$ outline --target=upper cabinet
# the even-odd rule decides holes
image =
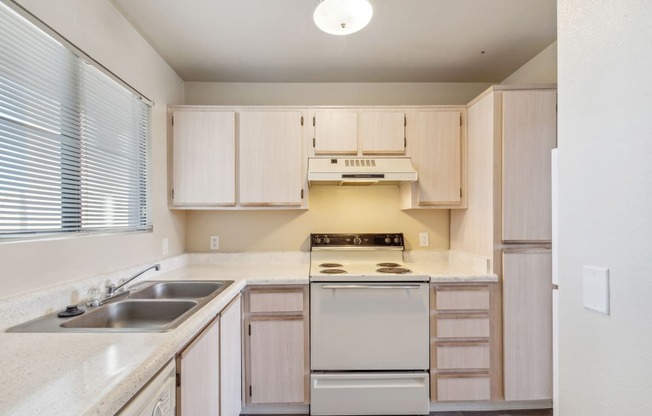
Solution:
[[[314,152],[316,155],[329,154],[340,154],[353,155],[357,154],[358,148],[358,115],[356,111],[348,110],[320,110],[313,113],[314,136],[313,141]]]
[[[556,147],[556,91],[505,91],[502,95],[503,129],[503,182],[502,186],[503,212],[503,234],[502,238],[504,242],[551,242],[551,150]]]
[[[239,204],[246,206],[301,206],[304,195],[303,186],[304,182],[302,170],[304,166],[303,147],[303,128],[305,113],[301,111],[241,111],[239,115]]]
[[[171,112],[170,119],[171,143],[171,206],[177,208],[197,206],[209,207],[230,206],[235,205],[235,111],[206,111],[194,110],[175,110]]]
[[[306,171],[307,167],[306,111],[302,109],[232,108],[205,106],[177,106],[168,108],[170,163],[170,192],[169,207],[179,209],[304,209],[308,208]]]
[[[406,142],[405,129],[406,123],[405,112],[401,111],[364,111],[362,114],[362,121],[361,150],[363,155],[401,155],[405,153]]]
[[[319,109],[311,110],[309,116],[312,120],[313,126],[313,152],[315,156],[330,155],[349,155],[356,156],[379,155],[404,155],[406,144],[405,123],[406,112],[401,109],[395,109],[349,108],[347,109]]]
[[[416,109],[407,115],[408,141],[408,153],[419,176],[417,183],[401,185],[402,209],[424,208],[465,208],[464,194],[463,190],[465,177],[464,166],[465,137],[463,123],[465,113],[463,108],[440,108],[436,109]]]

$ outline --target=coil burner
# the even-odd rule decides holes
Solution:
[[[343,265],[339,263],[321,263],[323,264],[319,264],[318,267],[325,268],[338,268],[343,267]]]
[[[324,269],[320,271],[320,273],[325,274],[342,274],[346,273],[346,271],[342,269],[332,268],[327,268],[329,269]]]
[[[376,270],[376,271],[380,273],[395,274],[406,274],[411,273],[411,270],[407,269],[408,268],[396,267],[383,267]]]
[[[382,262],[384,263],[380,263],[376,264],[376,266],[384,268],[394,268],[402,266],[398,263],[390,262]]]

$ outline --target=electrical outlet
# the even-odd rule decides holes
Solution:
[[[419,243],[421,247],[428,247],[429,245],[429,234],[426,232],[421,232],[423,233],[419,233]]]
[[[169,242],[168,238],[164,238],[162,241],[162,255],[168,255],[169,253]]]
[[[210,239],[210,247],[209,245],[210,250],[219,250],[219,236],[211,236]]]

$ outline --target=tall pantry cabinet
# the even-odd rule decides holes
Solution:
[[[556,147],[556,88],[547,86],[530,87],[495,86],[486,91],[469,104],[467,111],[468,127],[467,135],[468,145],[468,209],[451,211],[451,249],[477,253],[491,259],[493,272],[501,277],[503,291],[504,397],[507,401],[552,400],[552,300],[550,243],[551,237],[551,201],[550,164],[551,150]]]

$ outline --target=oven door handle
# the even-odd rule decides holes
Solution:
[[[420,289],[421,286],[417,284],[409,285],[377,285],[369,284],[371,285],[355,284],[342,284],[340,285],[326,284],[321,286],[322,289],[384,289],[409,289],[407,290],[416,289]]]

